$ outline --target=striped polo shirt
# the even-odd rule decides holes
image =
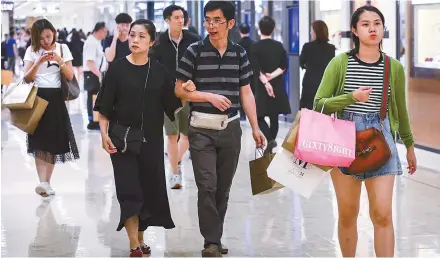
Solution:
[[[347,94],[353,92],[361,87],[371,87],[372,89],[369,100],[365,103],[357,102],[345,108],[345,111],[364,114],[369,113],[380,113],[380,108],[381,108],[384,77],[384,60],[381,54],[380,59],[375,63],[366,63],[362,61],[355,55],[350,55],[348,59],[348,63],[345,80],[344,91]],[[391,87],[388,87],[388,97],[391,91]]]
[[[240,87],[245,86],[250,84],[250,79],[253,74],[246,52],[242,47],[228,40],[228,46],[222,58],[219,52],[211,43],[208,35],[201,43],[197,42],[190,45],[183,55],[176,70],[177,72],[177,78],[185,82],[191,80],[194,82],[198,91],[212,93],[222,95],[228,98],[232,104],[231,108],[223,112],[214,107],[211,103],[203,103],[191,102],[191,110],[205,113],[216,114],[236,114],[240,106]]]

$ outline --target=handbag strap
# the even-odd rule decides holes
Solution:
[[[145,101],[145,93],[148,80],[150,71],[151,63],[152,61],[149,57],[148,64],[148,69],[146,78],[143,92],[142,97],[142,111],[141,125],[141,129],[143,132],[144,117]]]
[[[380,117],[382,121],[384,121],[386,117],[387,111],[387,105],[389,86],[389,75],[390,65],[389,58],[386,54],[385,56],[385,68],[383,82],[382,101],[380,112]]]

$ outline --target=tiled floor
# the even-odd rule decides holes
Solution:
[[[57,193],[56,197],[45,201],[34,193],[37,178],[33,159],[26,155],[26,142],[24,133],[2,122],[1,192],[1,256],[89,256],[94,257],[127,256],[128,241],[124,231],[115,232],[119,214],[119,207],[115,196],[111,163],[107,154],[102,150],[99,133],[85,130],[85,117],[79,110],[83,103],[71,103],[72,120],[80,150],[81,158],[78,162],[56,166],[52,183]],[[309,200],[305,200],[286,188],[268,195],[255,197],[251,196],[248,162],[254,155],[253,143],[249,128],[243,124],[244,133],[242,138],[243,148],[239,166],[232,188],[223,241],[230,249],[230,256],[280,257],[295,256],[340,256],[337,237],[337,212],[335,195],[330,179],[326,180]],[[400,177],[396,182],[394,206],[394,219],[396,231],[396,255],[404,257],[427,256],[440,257],[440,189],[429,185],[413,178]],[[173,218],[177,227],[167,231],[153,227],[147,231],[146,241],[152,246],[152,256],[199,256],[203,240],[199,234],[196,205],[197,192],[190,160],[184,159],[184,188],[180,190],[169,190],[169,197]],[[373,230],[368,213],[368,201],[363,190],[359,222],[359,240],[357,256],[374,256]],[[425,170],[421,168],[418,173],[439,181],[440,171]],[[280,137],[287,132],[287,125],[281,125]]]

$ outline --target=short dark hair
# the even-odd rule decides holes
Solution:
[[[321,20],[316,20],[312,23],[312,27],[316,35],[316,41],[321,42],[328,42],[329,40],[329,35],[328,28],[325,22]]]
[[[211,0],[205,5],[204,10],[204,16],[206,16],[206,13],[211,11],[220,10],[221,10],[227,21],[229,21],[235,19],[235,5],[228,1],[219,1]]]
[[[155,41],[156,37],[156,28],[153,22],[149,20],[145,19],[138,19],[131,24],[130,28],[130,32],[135,25],[142,25],[147,31],[150,36],[150,40],[153,41]]]
[[[167,7],[163,10],[163,18],[166,19],[170,19],[170,18],[172,15],[174,11],[179,11],[179,10],[183,12],[184,13],[185,11],[183,7],[176,5],[171,5]]]
[[[259,28],[262,34],[266,36],[268,36],[272,34],[275,28],[275,21],[272,17],[268,16],[264,16],[259,22]]]
[[[106,26],[105,22],[100,22],[96,23],[94,28],[92,32],[94,33],[106,27]]]
[[[187,26],[189,22],[189,15],[187,11],[185,10],[183,11],[184,17],[184,26]]]
[[[121,13],[117,15],[115,19],[116,24],[126,23],[130,24],[132,22],[132,18],[129,14],[125,13]]]
[[[250,32],[250,26],[248,24],[244,23],[242,23],[241,25],[240,23],[239,29],[240,33],[245,34],[249,34]]]
[[[34,52],[38,52],[41,48],[40,39],[41,34],[44,30],[48,29],[52,31],[53,35],[52,45],[55,44],[57,37],[57,31],[53,25],[46,19],[41,19],[34,22],[31,29],[31,41],[32,49]]]

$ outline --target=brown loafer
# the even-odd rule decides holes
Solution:
[[[226,246],[222,244],[219,248],[222,255],[223,254],[228,254],[228,250],[229,251],[227,247]]]
[[[204,250],[202,250],[202,257],[222,257],[221,253],[218,246],[213,244],[208,244]]]

